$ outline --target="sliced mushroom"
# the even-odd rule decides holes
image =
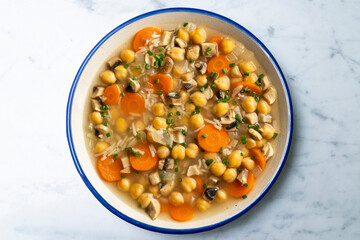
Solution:
[[[166,170],[173,169],[174,167],[174,159],[168,158],[164,158],[166,159],[159,160],[158,167],[161,170]]]
[[[95,98],[97,99],[92,99],[91,102],[92,107],[94,111],[96,111],[100,112],[101,110],[101,105],[102,107],[104,103],[103,102],[100,98]]]
[[[268,89],[270,86],[270,81],[267,76],[263,76],[265,77],[261,78],[260,82],[262,86],[262,90],[264,91]]]
[[[209,87],[207,87],[203,92],[203,93],[208,101],[210,99],[214,96],[214,94],[211,88]]]
[[[93,89],[93,91],[92,98],[96,98],[102,96],[104,93],[105,87],[101,86],[95,86]]]
[[[268,142],[267,142],[262,149],[262,151],[266,160],[266,161],[271,157],[274,155],[274,151],[272,145]]]
[[[258,121],[258,117],[256,113],[249,113],[245,114],[245,116],[246,120],[247,118],[248,123],[253,124],[257,123]]]
[[[187,174],[188,177],[196,175],[200,175],[201,173],[200,169],[199,169],[198,165],[192,165],[188,167]]]
[[[170,31],[163,31],[163,33],[161,34],[159,46],[165,46],[169,44],[171,40],[171,37],[174,32]]]
[[[167,95],[167,96],[170,100],[172,105],[178,106],[183,104],[183,103],[182,99],[181,99],[179,94],[175,92],[169,92]]]
[[[225,92],[221,90],[218,90],[217,94],[216,92],[216,97],[219,99],[224,99],[225,95]]]
[[[200,52],[200,46],[196,45],[188,47],[186,54],[186,57],[189,61],[190,59],[194,60],[197,60],[199,58]]]
[[[152,220],[154,220],[159,216],[160,212],[160,204],[158,200],[153,198],[154,199],[151,199],[150,203],[146,209],[146,213],[149,215]]]
[[[155,172],[154,172],[150,174],[149,175],[149,180],[152,185],[156,185],[160,183],[161,181],[160,176],[158,171],[157,171]]]
[[[241,73],[238,66],[234,66],[236,67],[231,68],[231,77],[236,78],[242,77]]]
[[[236,125],[237,127],[238,121],[236,120],[232,122],[232,123],[225,127],[226,130],[236,130]]]
[[[166,196],[170,194],[172,191],[175,185],[174,181],[173,180],[168,182],[165,185],[161,186],[160,191],[159,189],[159,193],[163,196]]]
[[[151,56],[147,54],[145,56],[145,63],[149,64],[150,66],[155,67],[155,64],[156,60],[154,56]]]
[[[164,64],[162,68],[161,67],[161,72],[165,74],[166,74],[170,73],[174,65],[174,62],[171,57],[167,56],[164,59]]]
[[[270,115],[268,115],[260,113],[258,114],[259,122],[266,123],[271,123],[272,121],[272,116]]]
[[[245,167],[243,170],[242,168],[242,171],[238,174],[237,179],[237,180],[241,182],[242,184],[243,185],[247,183],[248,171]]]
[[[277,93],[276,89],[272,86],[268,88],[268,89],[263,96],[265,99],[269,104],[273,104],[275,101],[277,97]]]
[[[201,43],[202,55],[206,57],[211,57],[209,58],[216,56],[217,54],[217,44],[213,43]]]
[[[181,48],[186,48],[187,44],[185,41],[179,38],[176,38],[175,41],[175,45]]]
[[[110,129],[106,126],[103,124],[99,124],[95,126],[95,134],[98,138],[102,138],[105,134],[109,133]]]
[[[121,65],[122,62],[120,58],[118,57],[113,57],[111,58],[107,61],[107,63],[108,67],[112,70],[114,70],[117,66]]]
[[[249,128],[248,131],[251,137],[255,140],[261,140],[262,138],[262,136],[259,132],[252,128]]]
[[[213,201],[215,198],[218,191],[218,188],[213,188],[209,187],[211,188],[206,188],[206,190],[204,192],[204,199],[211,201]]]
[[[196,81],[193,79],[190,80],[185,82],[184,81],[183,85],[186,90],[189,90],[194,88],[197,87],[197,81]]]
[[[139,91],[140,89],[140,83],[136,80],[134,80],[130,78],[129,80],[129,84],[126,89],[127,92],[130,92],[134,93]]]
[[[210,176],[209,179],[209,183],[210,187],[211,185],[215,186],[219,184],[220,182],[219,178],[218,178],[215,176]]]
[[[207,69],[207,64],[205,62],[199,61],[195,63],[195,67],[200,73],[201,74],[205,74]]]

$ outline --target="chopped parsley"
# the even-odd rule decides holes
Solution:
[[[208,159],[210,160],[206,160],[205,163],[208,167],[209,166],[215,161],[212,159]]]
[[[258,79],[262,79],[264,76],[264,74],[260,74],[258,78]]]
[[[247,195],[243,195],[242,198],[245,199],[247,198]]]
[[[212,84],[211,87],[212,89],[216,89],[217,85],[216,87],[216,84]]]
[[[157,84],[159,83],[159,79],[155,79],[154,83],[155,81],[155,84]]]
[[[106,120],[104,123],[104,126],[108,126],[108,122]]]
[[[189,63],[191,64],[195,62],[194,61],[193,59],[189,59]]]
[[[124,97],[125,95],[124,91],[123,93],[122,91],[121,96]]]
[[[180,170],[177,168],[175,168],[175,172],[178,172]]]
[[[121,174],[122,179],[123,178],[125,178],[127,177],[123,174]]]
[[[138,65],[137,64],[136,69],[140,70],[138,69],[141,69],[140,65]]]
[[[202,134],[202,137],[205,138],[208,136],[206,134]]]
[[[207,187],[207,185],[205,184],[203,184],[203,188],[206,189]]]
[[[275,139],[276,138],[278,134],[276,133],[275,132],[272,138]]]
[[[170,117],[173,115],[173,112],[169,112],[167,116]]]
[[[228,65],[230,66],[228,67],[232,68],[236,66],[236,64],[234,63],[232,63]]]
[[[226,74],[227,71],[224,67],[222,70],[223,74]]]
[[[153,54],[153,52],[149,50],[148,49],[147,54],[150,56],[154,55]]]
[[[237,170],[238,174],[239,173],[243,170],[239,168]]]
[[[181,114],[178,110],[176,113],[179,117]]]
[[[148,70],[150,67],[150,65],[146,63],[145,65],[145,69]]]
[[[124,67],[126,70],[128,68],[128,64],[125,64]]]
[[[183,27],[186,27],[188,24],[188,22],[185,22],[183,25]]]
[[[184,136],[186,136],[186,132],[185,129],[182,129],[181,132]]]
[[[246,137],[244,136],[241,137],[241,142],[244,144],[246,144]]]
[[[136,137],[139,141],[140,139],[141,138],[139,133],[138,134],[137,132]]]
[[[248,72],[244,72],[244,75],[249,76],[251,74]]]
[[[162,91],[157,91],[157,95],[162,95]]]

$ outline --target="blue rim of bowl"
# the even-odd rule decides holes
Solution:
[[[288,156],[292,140],[293,126],[293,112],[290,94],[285,77],[279,65],[273,56],[263,43],[249,31],[241,25],[230,19],[221,15],[206,10],[191,8],[166,8],[145,13],[135,17],[125,22],[114,29],[99,41],[86,57],[79,69],[72,84],[69,94],[66,113],[66,129],[69,148],[77,171],[88,188],[101,204],[114,214],[127,222],[139,227],[152,231],[171,234],[187,234],[208,231],[224,225],[236,219],[247,212],[261,200],[274,184],[278,177],[285,163]],[[234,26],[246,34],[264,50],[276,68],[285,89],[285,93],[288,101],[289,117],[289,135],[285,153],[278,170],[270,182],[259,196],[247,207],[233,216],[217,223],[197,228],[183,229],[174,229],[157,227],[140,222],[122,213],[112,206],[97,192],[88,179],[82,169],[78,160],[74,147],[71,129],[71,117],[72,103],[76,87],[82,73],[87,64],[93,55],[107,39],[111,37],[115,33],[126,26],[136,21],[150,16],[170,12],[187,12],[201,14],[216,18]]]

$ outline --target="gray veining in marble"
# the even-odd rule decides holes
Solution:
[[[232,0],[212,1],[181,1],[142,0],[120,1],[113,0],[15,1],[0,0],[0,96],[2,109],[0,117],[2,131],[0,166],[0,239],[123,239],[138,239],[142,237],[149,239],[181,239],[185,237],[163,235],[142,230],[119,219],[108,211],[92,196],[76,172],[68,150],[65,133],[65,112],[68,93],[75,74],[83,59],[100,38],[115,27],[130,18],[147,11],[167,7],[184,6],[208,9],[229,17],[247,28],[263,41],[277,59],[287,78],[292,97],[296,119],[292,149],[286,165],[276,184],[258,205],[238,220],[216,230],[187,236],[194,239],[313,239],[360,239],[360,112],[359,108],[360,98],[360,2],[355,0],[263,1]]]

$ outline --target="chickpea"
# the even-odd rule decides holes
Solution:
[[[216,176],[218,176],[218,177],[223,175],[226,169],[226,165],[222,164],[224,163],[218,162],[214,162],[216,163],[212,164],[210,169],[212,173]]]
[[[145,208],[149,206],[150,203],[153,198],[153,194],[151,193],[143,193],[139,196],[138,201],[139,205],[140,203],[141,208]]]
[[[274,128],[270,125],[269,124],[265,124],[261,129],[261,133],[264,138],[268,140],[272,138],[273,137],[275,132]]]
[[[229,104],[227,103],[221,102],[216,104],[215,104],[213,108],[213,114],[219,117],[221,117],[225,115],[228,111],[229,107]]]
[[[199,87],[201,87],[207,84],[208,83],[207,76],[205,75],[198,75],[196,78],[197,83]]]
[[[189,192],[188,193],[193,191],[196,187],[196,180],[194,178],[190,177],[183,177],[182,180],[181,184],[180,184],[182,188],[185,192]]]
[[[157,150],[157,154],[159,158],[163,159],[168,157],[170,155],[170,151],[168,147],[164,146],[160,146]]]
[[[133,62],[135,58],[135,52],[129,49],[126,49],[122,51],[121,50],[120,57],[121,58],[123,62],[128,63],[126,64]]]
[[[256,68],[253,62],[249,61],[245,61],[241,63],[240,62],[239,66],[241,73],[244,74],[245,72],[249,73],[253,73],[256,69]]]
[[[128,128],[128,124],[126,120],[123,118],[118,118],[120,119],[116,120],[115,125],[115,130],[120,133],[122,133],[126,132]]]
[[[254,83],[257,81],[258,77],[254,74],[250,74],[249,76],[245,76],[244,79],[244,81],[246,81]]]
[[[244,145],[241,149],[240,147],[240,151],[243,153],[242,156],[245,157],[249,156],[249,152],[248,147],[247,149]]]
[[[234,168],[227,168],[224,173],[222,177],[223,177],[223,178],[226,182],[230,183],[234,182],[237,176],[237,170]]]
[[[204,126],[204,122],[203,118],[201,114],[195,114],[190,117],[189,122],[190,126],[191,126],[196,129],[202,126],[203,124]]]
[[[226,39],[222,41],[221,44],[222,51],[224,54],[228,54],[232,52],[235,47],[235,45],[233,41],[229,39]]]
[[[246,147],[249,149],[255,148],[256,146],[256,141],[254,139],[250,138],[246,138]]]
[[[95,152],[97,153],[104,152],[109,146],[109,144],[105,142],[101,141],[98,141],[95,146],[94,149]]]
[[[130,187],[130,180],[128,178],[125,178],[121,179],[121,180],[117,182],[117,186],[120,190],[125,191],[129,191]]]
[[[185,106],[185,111],[189,113],[191,113],[195,111],[195,105],[190,103],[186,103]]]
[[[124,66],[120,65],[121,66],[117,66],[114,70],[115,75],[118,80],[123,81],[127,79],[128,75],[128,71]]]
[[[184,60],[185,53],[185,49],[183,49],[178,47],[174,47],[170,49],[167,53],[174,61],[180,61]]]
[[[228,168],[229,167],[236,168],[240,167],[242,159],[243,159],[243,155],[242,157],[241,152],[240,150],[236,150],[234,151],[229,155],[227,159],[229,162]]]
[[[152,107],[152,112],[153,112],[155,116],[159,116],[159,117],[164,115],[165,113],[165,107],[163,103],[159,102],[157,103],[155,103]]]
[[[198,91],[194,93],[190,96],[190,98],[193,102],[195,106],[203,107],[204,106],[208,103],[207,102],[205,95],[199,91]]]
[[[171,152],[171,154],[174,159],[178,159],[181,160],[185,158],[185,147],[181,145],[178,144],[174,146]]]
[[[196,145],[198,144],[190,143],[187,147],[185,151],[187,157],[190,158],[196,158],[199,152],[199,147]]]
[[[165,129],[167,127],[166,120],[165,118],[159,117],[155,117],[153,120],[153,124],[154,128],[158,130],[163,129]]]
[[[180,124],[184,126],[188,126],[189,118],[186,116],[182,116],[182,118],[180,120]]]
[[[102,117],[100,112],[95,112],[97,111],[93,112],[90,115],[90,119],[93,123],[97,124],[101,124],[103,121],[103,117]]]
[[[255,111],[257,107],[257,103],[253,97],[249,96],[247,97],[242,101],[241,105],[242,107],[247,113],[251,113]]]
[[[110,108],[109,112],[110,111],[111,118],[114,120],[118,119],[120,116],[121,115],[119,109],[117,108]]]
[[[174,205],[175,206],[181,205],[184,204],[184,199],[183,195],[179,192],[172,192],[168,199],[170,204]]]
[[[159,186],[157,185],[149,185],[148,188],[151,193],[156,197],[159,197],[160,195],[159,190]]]
[[[249,157],[247,157],[243,159],[242,164],[243,166],[249,170],[252,170],[254,168],[255,164],[254,160],[253,160]]]
[[[190,36],[189,38],[189,34],[184,28],[180,28],[178,31],[177,36],[179,38],[185,41],[185,42],[189,42]]]
[[[262,148],[265,144],[267,141],[267,140],[263,138],[263,139],[256,141],[256,147],[258,148]]]
[[[258,103],[257,108],[258,112],[261,113],[266,114],[270,113],[271,109],[271,107],[265,100],[261,99]]]
[[[181,90],[179,94],[180,96],[181,101],[183,102],[187,102],[189,98],[190,94],[186,91],[185,90]]]
[[[135,129],[137,132],[140,131],[144,131],[145,129],[145,125],[143,121],[141,120],[137,120],[134,125],[135,125]]]
[[[110,70],[107,70],[103,71],[100,75],[101,80],[106,84],[112,84],[116,82],[116,78],[114,73]]]
[[[216,83],[217,88],[224,91],[229,90],[230,86],[230,80],[227,76],[223,76],[219,78],[214,81],[215,85]]]
[[[133,199],[137,199],[144,191],[144,186],[140,184],[136,183],[137,184],[132,184],[130,188],[130,194]]]
[[[202,28],[198,28],[194,30],[190,33],[190,37],[192,41],[196,44],[200,44],[204,42],[206,38],[206,33],[205,29]]]
[[[204,211],[210,208],[211,205],[210,202],[202,198],[198,198],[196,204],[197,208],[201,211]]]
[[[217,192],[215,200],[219,202],[223,202],[224,201],[227,199],[227,194],[224,190],[220,189],[221,190],[217,190],[219,191]]]

